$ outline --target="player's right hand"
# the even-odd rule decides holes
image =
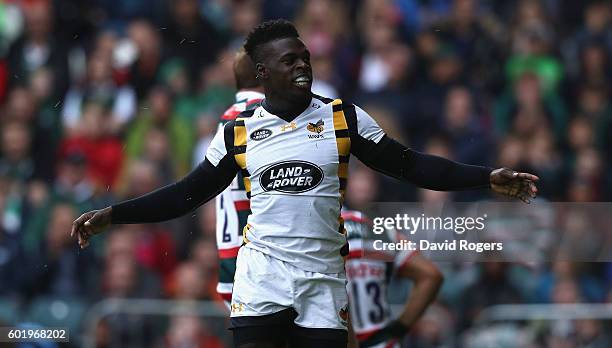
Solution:
[[[92,236],[100,233],[111,225],[111,217],[112,207],[109,206],[103,209],[90,211],[83,214],[73,222],[70,235],[73,239],[76,234],[79,246],[83,249],[89,245],[89,239]]]
[[[363,341],[360,342],[360,346],[367,347],[373,346],[383,342],[389,341],[393,339],[397,339],[399,340],[407,334],[409,330],[409,327],[407,327],[402,323],[398,320],[394,320],[386,326],[374,334]]]

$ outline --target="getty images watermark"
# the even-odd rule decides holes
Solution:
[[[394,217],[374,217],[372,232],[376,235],[381,235],[387,231],[398,231],[412,236],[419,232],[438,232],[442,231],[447,232],[452,232],[459,235],[472,231],[484,231],[488,214],[474,217],[468,216],[447,217],[433,216],[426,216],[424,213],[419,216],[412,216],[406,213],[402,214],[397,213]],[[458,239],[438,241],[431,241],[424,239],[416,241],[408,239],[400,239],[396,241],[385,241],[381,239],[375,239],[373,242],[374,249],[380,251],[388,250],[393,251],[409,250],[454,251],[460,250],[480,252],[489,251],[503,251],[503,242],[474,242],[464,239]]]
[[[470,203],[445,202],[441,203],[374,203],[362,210],[370,222],[360,233],[362,240],[360,244],[365,255],[370,252],[377,253],[384,251],[396,252],[418,250],[432,260],[443,261],[477,261],[488,262],[499,261],[533,263],[562,260],[581,262],[612,262],[612,203],[566,203],[548,202],[540,200],[529,205],[518,202],[503,202],[485,201]]]

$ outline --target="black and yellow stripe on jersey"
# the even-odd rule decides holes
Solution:
[[[242,178],[242,184],[245,190],[247,198],[251,198],[251,189],[250,174],[247,169],[246,162],[247,134],[244,119],[253,115],[254,109],[241,112],[236,119],[229,122],[224,129],[224,136],[225,144],[228,154],[232,154],[236,163],[240,169],[240,175]],[[241,222],[244,221],[242,232],[243,240],[243,245],[249,242],[247,235],[249,226],[246,222],[248,215],[246,216],[240,216]]]
[[[313,97],[327,104],[332,103],[333,118],[336,141],[339,159],[338,176],[340,188],[341,205],[343,202],[348,180],[348,172],[351,149],[351,134],[357,134],[357,118],[354,105],[350,104],[346,104],[340,99],[333,99],[322,97],[314,94]]]
[[[348,167],[349,163],[351,142],[349,134],[348,125],[343,108],[343,102],[339,99],[335,99],[332,103],[333,117],[334,127],[339,158],[338,175],[340,186],[341,205],[343,203],[348,177]]]
[[[243,112],[233,121],[228,122],[224,130],[224,135],[225,145],[229,155],[230,153],[234,158],[237,164],[240,169],[240,173],[242,177],[245,190],[248,198],[250,198],[251,187],[250,178],[250,174],[246,167],[246,156],[247,140],[246,128],[244,123],[244,119],[250,117],[254,112],[254,110],[249,110],[244,112]]]
[[[351,146],[347,121],[343,109],[343,103],[339,98],[332,101],[333,120],[338,154],[339,158],[338,173],[340,197],[340,206],[343,205],[348,179],[348,170],[350,155],[350,144]],[[339,224],[339,228],[338,232],[342,234],[346,234],[346,231],[344,227],[344,220],[340,214],[338,217]],[[348,243],[346,246],[342,248],[341,253],[344,257],[348,252]]]
[[[248,198],[250,198],[251,187],[250,176],[246,166],[246,149],[247,143],[246,139],[247,135],[243,117],[238,117],[234,122],[234,130],[233,128],[234,136],[234,158],[241,171],[241,174],[243,178],[243,181],[246,192]]]
[[[341,99],[331,99],[318,96],[313,96],[326,103],[332,103],[333,120],[337,147],[339,164],[338,169],[338,175],[340,195],[340,206],[342,206],[347,187],[350,155],[351,151],[351,139],[350,134],[357,134],[357,120],[354,105],[350,104],[344,104]],[[344,221],[341,215],[338,217],[339,223],[339,228],[338,232],[342,234],[346,234],[344,226]],[[340,252],[344,255],[348,254],[348,243]]]
[[[241,167],[240,171],[237,175],[237,191],[245,191],[248,199],[250,196],[250,185],[249,174],[247,170]],[[240,228],[240,234],[243,236],[244,228],[247,224],[248,216],[252,213],[248,206],[248,205],[240,204],[236,206],[236,211]],[[229,279],[233,279],[234,271],[229,272],[220,272],[220,279],[222,273],[224,278]],[[239,132],[245,132],[244,125],[244,121],[241,121],[241,129],[234,126],[234,133],[235,133],[237,128]],[[236,137],[233,133],[232,137],[228,138],[228,134],[225,132],[225,140],[230,139],[232,142],[239,137]],[[253,111],[260,104],[258,103],[250,106],[248,110]],[[241,153],[245,153],[246,149],[246,141],[244,139],[241,150],[245,150]],[[233,266],[224,268],[225,269],[235,269],[235,257],[233,257]],[[226,144],[226,148],[234,148],[236,144]],[[235,120],[231,120],[229,121],[223,121],[223,126],[229,122],[235,122]],[[227,132],[228,128],[223,130]]]

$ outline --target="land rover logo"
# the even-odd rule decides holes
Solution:
[[[272,135],[272,131],[268,129],[264,128],[262,129],[258,129],[251,133],[250,138],[255,141],[257,141],[265,139],[271,136]]]
[[[322,170],[317,166],[311,163],[303,161],[285,161],[269,166],[261,175],[260,180],[260,184],[264,191],[277,191],[287,193],[299,193],[308,191],[314,188],[320,184],[324,175]]]

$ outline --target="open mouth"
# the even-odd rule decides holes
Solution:
[[[301,88],[309,87],[312,82],[312,78],[309,76],[305,74],[301,74],[293,80],[294,85],[295,85]]]

